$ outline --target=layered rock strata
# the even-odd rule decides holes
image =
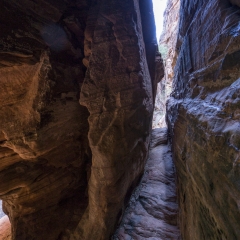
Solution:
[[[141,1],[140,6],[138,0],[124,1],[82,1],[62,0],[58,1],[4,0],[0,2],[0,76],[0,197],[3,201],[3,209],[11,221],[13,240],[33,239],[38,240],[47,239],[51,240],[62,239],[108,239],[123,211],[132,190],[142,174],[148,151],[149,136],[157,77],[163,75],[161,60],[155,64],[156,44],[151,1]],[[143,19],[151,25],[150,35],[145,34],[150,28],[142,25]]]
[[[146,42],[146,49],[142,32],[141,19],[138,1],[125,0],[120,2],[104,0],[92,7],[89,13],[85,35],[85,50],[89,55],[84,60],[88,67],[84,82],[81,90],[80,103],[86,106],[90,112],[88,137],[93,157],[92,156],[91,176],[89,182],[89,205],[84,217],[76,230],[74,239],[79,239],[80,235],[85,239],[107,239],[114,230],[118,219],[122,215],[130,193],[142,174],[148,152],[149,136],[153,107],[153,89],[151,79],[152,74],[154,78],[155,69],[148,68],[148,64],[154,64],[156,49],[156,43],[153,38]]]
[[[132,195],[128,206],[125,212],[121,223],[112,239],[115,240],[138,239],[176,239],[174,240],[180,239],[180,233],[177,224],[177,214],[178,210],[175,180],[175,170],[172,159],[172,155],[170,147],[167,143],[167,131],[166,127],[161,129],[154,129],[152,133],[151,146],[148,160],[145,167],[145,171],[140,183]]]
[[[86,21],[86,11],[87,5],[60,1],[43,1],[35,2],[26,0],[20,1],[1,1],[0,6],[1,31],[0,38],[0,73],[1,77],[0,88],[0,161],[0,196],[3,201],[3,209],[10,219],[12,227],[12,239],[61,239],[76,226],[87,205],[87,174],[86,169],[91,160],[91,152],[88,146],[87,134],[88,130],[88,112],[86,108],[79,105],[79,86],[83,81],[85,71],[82,62],[83,54],[81,48],[83,41],[84,21]]]
[[[178,190],[180,210],[179,214],[181,231],[183,239],[240,239],[240,233],[240,145],[240,66],[239,62],[240,56],[240,34],[239,30],[240,12],[238,1],[217,0],[209,1],[192,1],[188,0],[181,2],[179,35],[178,40],[179,51],[174,80],[174,91],[168,105],[168,123],[172,137],[173,155],[176,165],[178,180]]]

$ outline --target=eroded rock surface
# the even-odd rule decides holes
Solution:
[[[180,26],[178,38],[179,54],[176,67],[174,82],[174,91],[168,105],[168,123],[171,131],[173,148],[173,155],[176,165],[178,180],[178,190],[180,209],[179,215],[181,232],[184,240],[201,239],[240,239],[240,233],[240,145],[240,116],[239,112],[240,106],[240,66],[239,62],[240,56],[240,34],[239,30],[240,14],[239,6],[235,5],[238,1],[217,0],[209,1],[181,1]]]
[[[85,61],[88,68],[84,82],[81,90],[80,103],[88,108],[90,113],[89,122],[90,127],[88,137],[93,156],[92,160],[91,175],[89,182],[89,205],[82,221],[80,222],[73,238],[78,240],[81,235],[85,239],[105,239],[113,232],[119,218],[123,212],[129,193],[136,184],[142,174],[148,151],[149,137],[153,107],[153,89],[150,74],[155,72],[149,72],[148,63],[155,62],[156,44],[152,46],[155,50],[146,55],[146,51],[142,31],[140,11],[138,1],[101,1],[90,9],[85,35],[85,49],[90,55]],[[146,46],[154,43],[154,37],[151,42],[146,42]],[[146,56],[153,60],[152,62]]]
[[[86,18],[86,3],[79,4],[68,1],[43,1],[35,2],[26,0],[20,1],[0,1],[0,20],[1,24],[0,45],[0,73],[1,77],[0,88],[0,161],[0,196],[3,201],[3,209],[10,219],[12,226],[12,239],[61,239],[76,226],[87,205],[87,167],[91,159],[91,152],[88,146],[87,134],[88,130],[88,112],[86,108],[79,105],[79,89],[84,77],[84,67],[82,63],[83,54],[81,48],[83,41],[84,22]]]
[[[58,1],[4,0],[0,2],[0,139],[0,197],[3,201],[3,210],[8,215],[12,225],[12,236],[14,240],[32,239],[36,240],[75,239],[107,239],[112,232],[124,208],[124,205],[142,173],[148,151],[149,136],[154,100],[155,86],[158,79],[154,74],[162,75],[162,65],[160,60],[155,68],[156,46],[152,8],[150,1],[132,1],[82,1],[62,0]],[[142,26],[142,18],[151,25]],[[151,26],[151,35],[145,34]]]
[[[175,176],[175,171],[172,159],[172,155],[170,147],[167,143],[167,131],[166,127],[161,129],[154,129],[152,133],[151,146],[148,160],[147,161],[144,174],[139,185],[134,192],[131,198],[120,225],[112,239],[115,240],[123,240],[132,239],[136,240],[151,239],[173,239],[175,240],[180,239],[180,233],[177,224],[177,215],[178,209],[176,193]]]

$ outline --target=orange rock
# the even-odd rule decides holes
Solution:
[[[0,240],[11,240],[11,224],[8,217],[6,216],[5,216],[1,218],[0,221]]]

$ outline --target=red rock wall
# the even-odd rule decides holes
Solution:
[[[88,146],[87,134],[88,130],[88,110],[79,104],[79,86],[83,81],[85,71],[82,62],[82,54],[84,24],[87,14],[86,10],[88,6],[83,3],[80,5],[62,1],[41,1],[35,2],[26,0],[20,1],[0,1],[0,20],[1,24],[0,43],[0,134],[0,159],[0,194],[3,201],[3,208],[8,215],[12,225],[12,239],[57,239],[63,237],[76,226],[87,205],[87,197],[85,193],[87,186],[87,174],[85,169],[91,160],[91,152]]]
[[[240,66],[239,62],[240,56],[240,35],[239,31],[240,11],[239,6],[230,3],[239,5],[238,1],[217,0],[209,1],[193,1],[187,0],[181,2],[180,19],[180,26],[177,45],[179,52],[175,73],[174,86],[174,91],[168,103],[168,122],[172,138],[174,157],[177,169],[180,212],[179,214],[182,236],[184,240],[201,239],[239,239],[240,233],[240,172],[239,168],[240,158],[240,117],[239,113],[240,105]]]
[[[142,31],[141,18],[138,1],[112,1],[104,0],[91,7],[85,34],[85,51],[89,53],[89,57],[86,61],[88,67],[85,79],[81,90],[80,103],[86,106],[90,112],[89,123],[90,128],[88,135],[93,156],[92,160],[91,175],[89,182],[89,204],[88,209],[76,232],[79,232],[79,238],[82,233],[84,239],[104,239],[112,233],[116,224],[116,219],[121,216],[124,206],[127,201],[126,195],[130,188],[135,185],[142,173],[148,152],[149,136],[153,108],[152,83],[147,63],[145,46]],[[156,46],[152,42],[155,51],[148,56],[155,57]]]
[[[34,239],[108,239],[119,219],[132,190],[141,175],[148,152],[149,135],[152,116],[154,87],[157,80],[155,72],[162,76],[161,63],[155,69],[156,39],[146,37],[148,27],[141,24],[144,19],[151,24],[151,36],[154,36],[153,14],[150,1],[145,1],[148,11],[140,13],[138,0],[124,1],[58,1],[2,0],[0,4],[0,122],[0,197],[3,201],[3,209],[9,216],[12,226],[12,239]]]

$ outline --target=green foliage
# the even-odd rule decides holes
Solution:
[[[164,60],[166,60],[168,53],[168,49],[166,45],[164,44],[162,44],[158,46],[159,52],[160,52],[163,59]]]

